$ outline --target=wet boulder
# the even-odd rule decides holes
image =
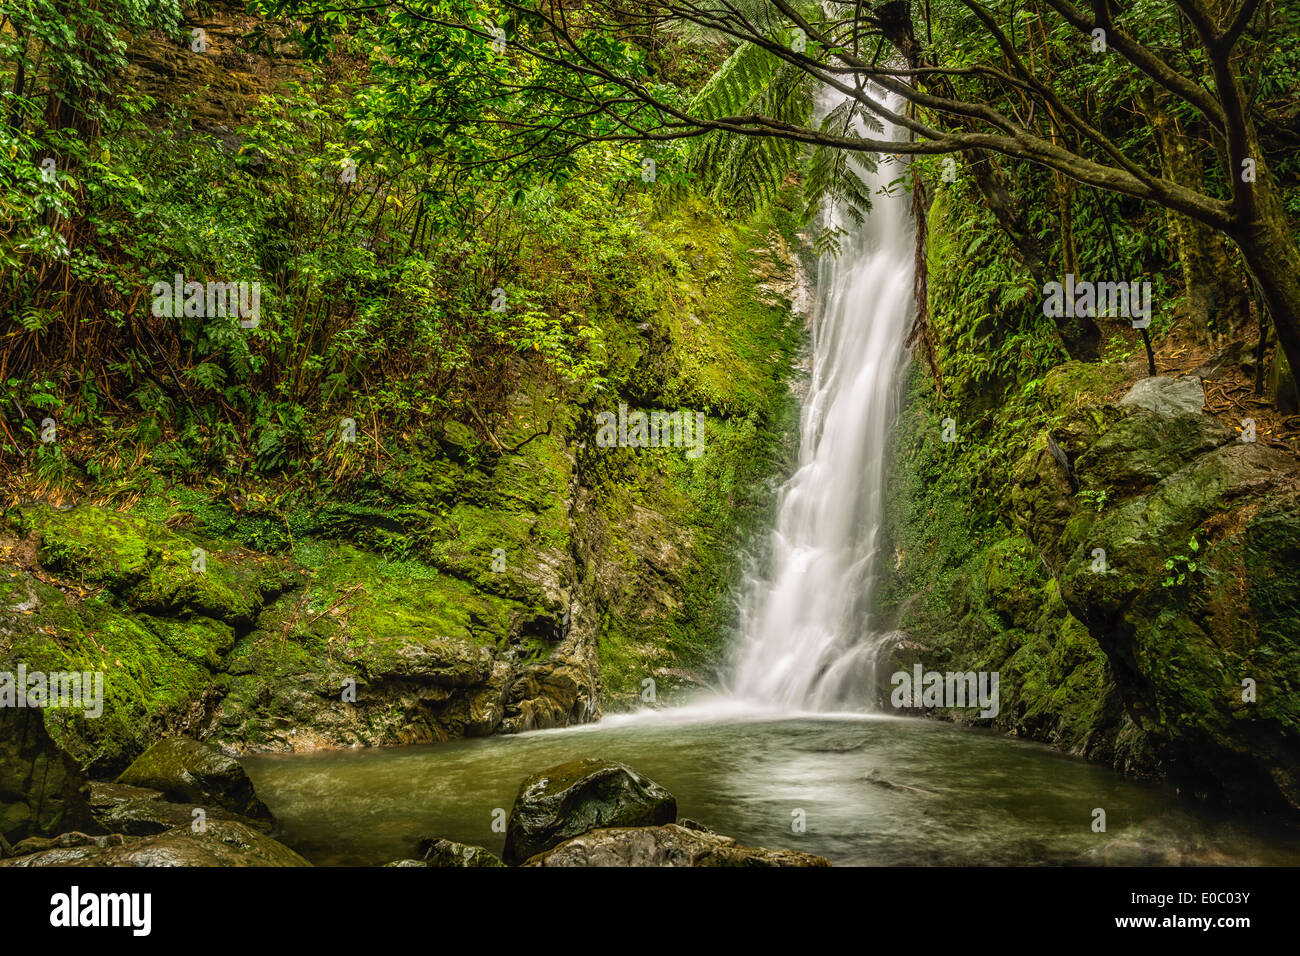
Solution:
[[[1147,409],[1161,415],[1196,415],[1202,412],[1205,401],[1205,392],[1202,380],[1194,374],[1177,378],[1155,376],[1139,380],[1117,403],[1120,407],[1133,406]]]
[[[1078,479],[1078,494],[1073,493],[1059,463],[1040,449],[1018,463],[1011,499],[1018,507],[1017,522],[1053,576],[1061,603],[1103,653],[1126,716],[1144,738],[1142,763],[1160,769],[1188,793],[1242,806],[1300,808],[1300,725],[1292,691],[1300,677],[1300,480],[1294,454],[1244,436],[1200,411],[1205,397],[1199,379],[1144,378],[1117,403],[1062,413],[1064,421],[1086,417],[1098,427],[1077,430],[1065,450]]]
[[[1078,458],[1077,471],[1082,477],[1084,491],[1104,490],[1111,500],[1139,491],[1167,478],[1196,458],[1232,442],[1235,436],[1231,429],[1211,417],[1201,414],[1161,414],[1137,405],[1130,409]]]
[[[51,837],[28,837],[12,847],[9,855],[17,857],[53,849],[90,846],[102,848],[110,846],[120,846],[125,842],[125,838],[120,832],[101,835],[92,835],[74,830]]]
[[[238,761],[208,744],[186,738],[176,737],[158,741],[130,765],[118,778],[117,783],[160,791],[171,800],[208,806],[215,805],[250,818],[269,818],[270,813],[256,796],[252,783]]]
[[[426,838],[420,841],[420,859],[408,858],[386,863],[385,867],[407,868],[412,867],[457,868],[503,868],[507,865],[488,850],[479,846],[463,844],[441,838]]]
[[[663,826],[597,829],[570,839],[525,861],[524,866],[563,867],[821,867],[830,865],[826,858],[794,850],[777,850],[739,845],[734,839],[704,830],[671,824]]]
[[[676,819],[676,800],[670,793],[622,763],[590,758],[582,758],[542,771],[524,781],[508,819],[504,858],[507,863],[519,863],[562,842],[594,829],[614,827],[647,827],[673,823]]]
[[[108,832],[137,836],[157,834],[178,827],[190,827],[196,819],[210,820],[214,819],[235,820],[258,830],[269,831],[272,825],[269,818],[257,819],[237,815],[218,806],[198,806],[194,804],[168,802],[161,791],[120,784],[91,782],[89,802],[94,821]]]
[[[143,837],[124,837],[116,834],[107,839],[70,840],[74,845],[54,847],[0,862],[0,866],[25,867],[63,866],[116,866],[139,867],[196,866],[250,867],[311,866],[309,862],[287,847],[247,826],[233,821],[209,821],[199,833],[190,827],[179,827],[160,834]]]
[[[505,865],[500,859],[483,847],[459,843],[444,839],[425,838],[420,844],[421,857],[425,865],[433,867],[504,867]]]

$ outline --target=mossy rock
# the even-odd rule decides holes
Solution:
[[[44,567],[82,584],[103,586],[135,610],[173,615],[203,615],[242,629],[252,624],[266,597],[290,587],[294,579],[282,562],[268,557],[223,550],[209,542],[201,543],[182,536],[153,521],[82,504],[66,511],[40,505],[20,510],[12,521],[19,532],[40,535],[39,559]]]
[[[292,867],[311,866],[309,862],[289,848],[245,824],[228,820],[209,820],[204,828],[197,832],[190,827],[178,827],[159,834],[141,837],[117,837],[113,840],[91,840],[80,845],[54,848],[0,862],[0,866],[27,867],[63,866],[128,867],[164,867],[185,866],[208,867]]]
[[[480,868],[504,867],[505,863],[483,847],[464,844],[444,839],[434,838],[425,838],[420,841],[419,848],[423,865],[431,867]]]
[[[1232,441],[1200,455],[1141,494],[1096,515],[1080,510],[1065,536],[1075,548],[1060,576],[1061,592],[1072,613],[1085,622],[1114,665],[1130,709],[1144,726],[1170,741],[1170,771],[1195,791],[1240,803],[1283,804],[1300,809],[1300,709],[1292,703],[1300,678],[1300,579],[1292,570],[1300,553],[1300,496],[1293,457],[1266,446]],[[1245,680],[1253,682],[1257,699],[1243,701]],[[1098,570],[1094,549],[1105,550],[1105,570]]]
[[[103,674],[103,710],[96,718],[77,708],[50,709],[45,716],[49,734],[81,765],[96,774],[117,773],[161,735],[186,732],[208,699],[219,692],[219,664],[235,638],[229,625],[199,617],[183,620],[156,617],[124,608],[106,592],[78,595],[75,587],[58,588],[28,572],[0,566],[0,581],[7,582],[0,603],[0,668],[11,670],[24,663],[29,670],[85,672]]]
[[[238,761],[226,755],[211,745],[186,738],[177,737],[158,741],[128,767],[118,778],[117,783],[160,791],[170,799],[200,805],[215,805],[246,817],[267,818],[271,814],[256,796],[252,783]]]
[[[82,770],[51,738],[45,728],[43,710],[35,708],[0,707],[0,836],[12,844],[30,836],[49,836],[84,826],[90,819],[87,782]]]
[[[1082,488],[1106,491],[1113,500],[1150,486],[1171,475],[1199,456],[1231,442],[1234,436],[1232,430],[1206,415],[1163,415],[1137,406],[1104,432],[1075,463]]]
[[[826,858],[795,850],[782,850],[743,846],[733,839],[699,828],[671,824],[663,826],[597,829],[570,839],[553,848],[530,859],[523,865],[547,867],[827,867],[831,864]]]

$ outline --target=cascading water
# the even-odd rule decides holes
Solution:
[[[903,171],[899,162],[882,156],[874,172],[855,165],[872,196],[872,208],[860,226],[833,207],[827,211],[831,224],[847,230],[838,257],[823,256],[818,266],[813,317],[811,381],[802,413],[799,466],[780,492],[778,518],[772,535],[767,575],[747,581],[731,696],[780,709],[821,711],[865,708],[872,697],[873,658],[879,641],[872,639],[867,612],[877,559],[887,439],[897,411],[897,383],[906,359],[905,342],[913,315],[914,229],[907,192],[897,189],[887,196],[882,189]],[[830,110],[841,96],[829,91],[821,96],[820,108]]]

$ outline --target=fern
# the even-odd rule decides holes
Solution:
[[[753,43],[741,43],[691,102],[691,113],[706,119],[757,114],[776,121],[807,127],[813,122],[816,81],[805,71]],[[780,138],[713,131],[698,140],[689,158],[689,165],[704,193],[745,214],[769,204],[805,151],[801,144]],[[818,146],[808,151],[804,189],[807,221],[813,221],[829,205],[833,205],[858,224],[871,208],[870,195],[861,175],[875,170],[875,159],[865,152]],[[857,139],[859,123],[879,132],[881,124],[852,101],[846,101],[822,118],[818,128],[841,139]],[[748,20],[770,35],[789,43],[791,30],[768,0],[747,0],[734,4]],[[842,230],[825,224],[816,242],[818,251],[837,253]],[[815,9],[806,13],[813,20]]]
[[[874,173],[877,159],[870,153],[826,146],[814,146],[808,161],[804,187],[807,220],[812,221],[829,205],[833,205],[845,216],[860,226],[871,208],[871,195],[861,175]],[[857,130],[855,120],[861,120],[875,133],[884,129],[877,119],[861,109],[856,101],[847,99],[826,114],[820,125],[820,131],[842,140],[863,139]],[[838,252],[838,234],[843,231],[826,221],[818,238],[818,244],[833,243],[834,250]],[[834,232],[835,238],[828,237],[828,232]]]
[[[711,119],[723,116],[756,114],[789,123],[807,123],[812,111],[812,83],[807,74],[751,43],[737,49],[697,97],[693,107],[697,114]],[[764,136],[751,136],[717,131],[704,136],[691,158],[691,166],[708,194],[717,199],[726,199],[740,211],[753,211],[768,203],[798,159],[801,147],[793,141]]]

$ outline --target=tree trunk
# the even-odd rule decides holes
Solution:
[[[1204,344],[1220,347],[1249,323],[1249,294],[1243,273],[1223,236],[1210,227],[1181,214],[1166,210],[1170,235],[1181,264],[1188,305],[1189,319],[1197,339]],[[1191,138],[1178,124],[1176,117],[1164,108],[1173,96],[1158,89],[1138,93],[1139,104],[1157,137],[1163,173],[1173,181],[1194,188],[1201,188],[1205,178],[1204,168]]]
[[[1292,397],[1300,391],[1300,296],[1300,253],[1272,185],[1262,177],[1257,183],[1259,216],[1248,227],[1235,237],[1272,318],[1279,348],[1289,364],[1293,383]],[[1279,389],[1279,404],[1285,404],[1286,390]]]

